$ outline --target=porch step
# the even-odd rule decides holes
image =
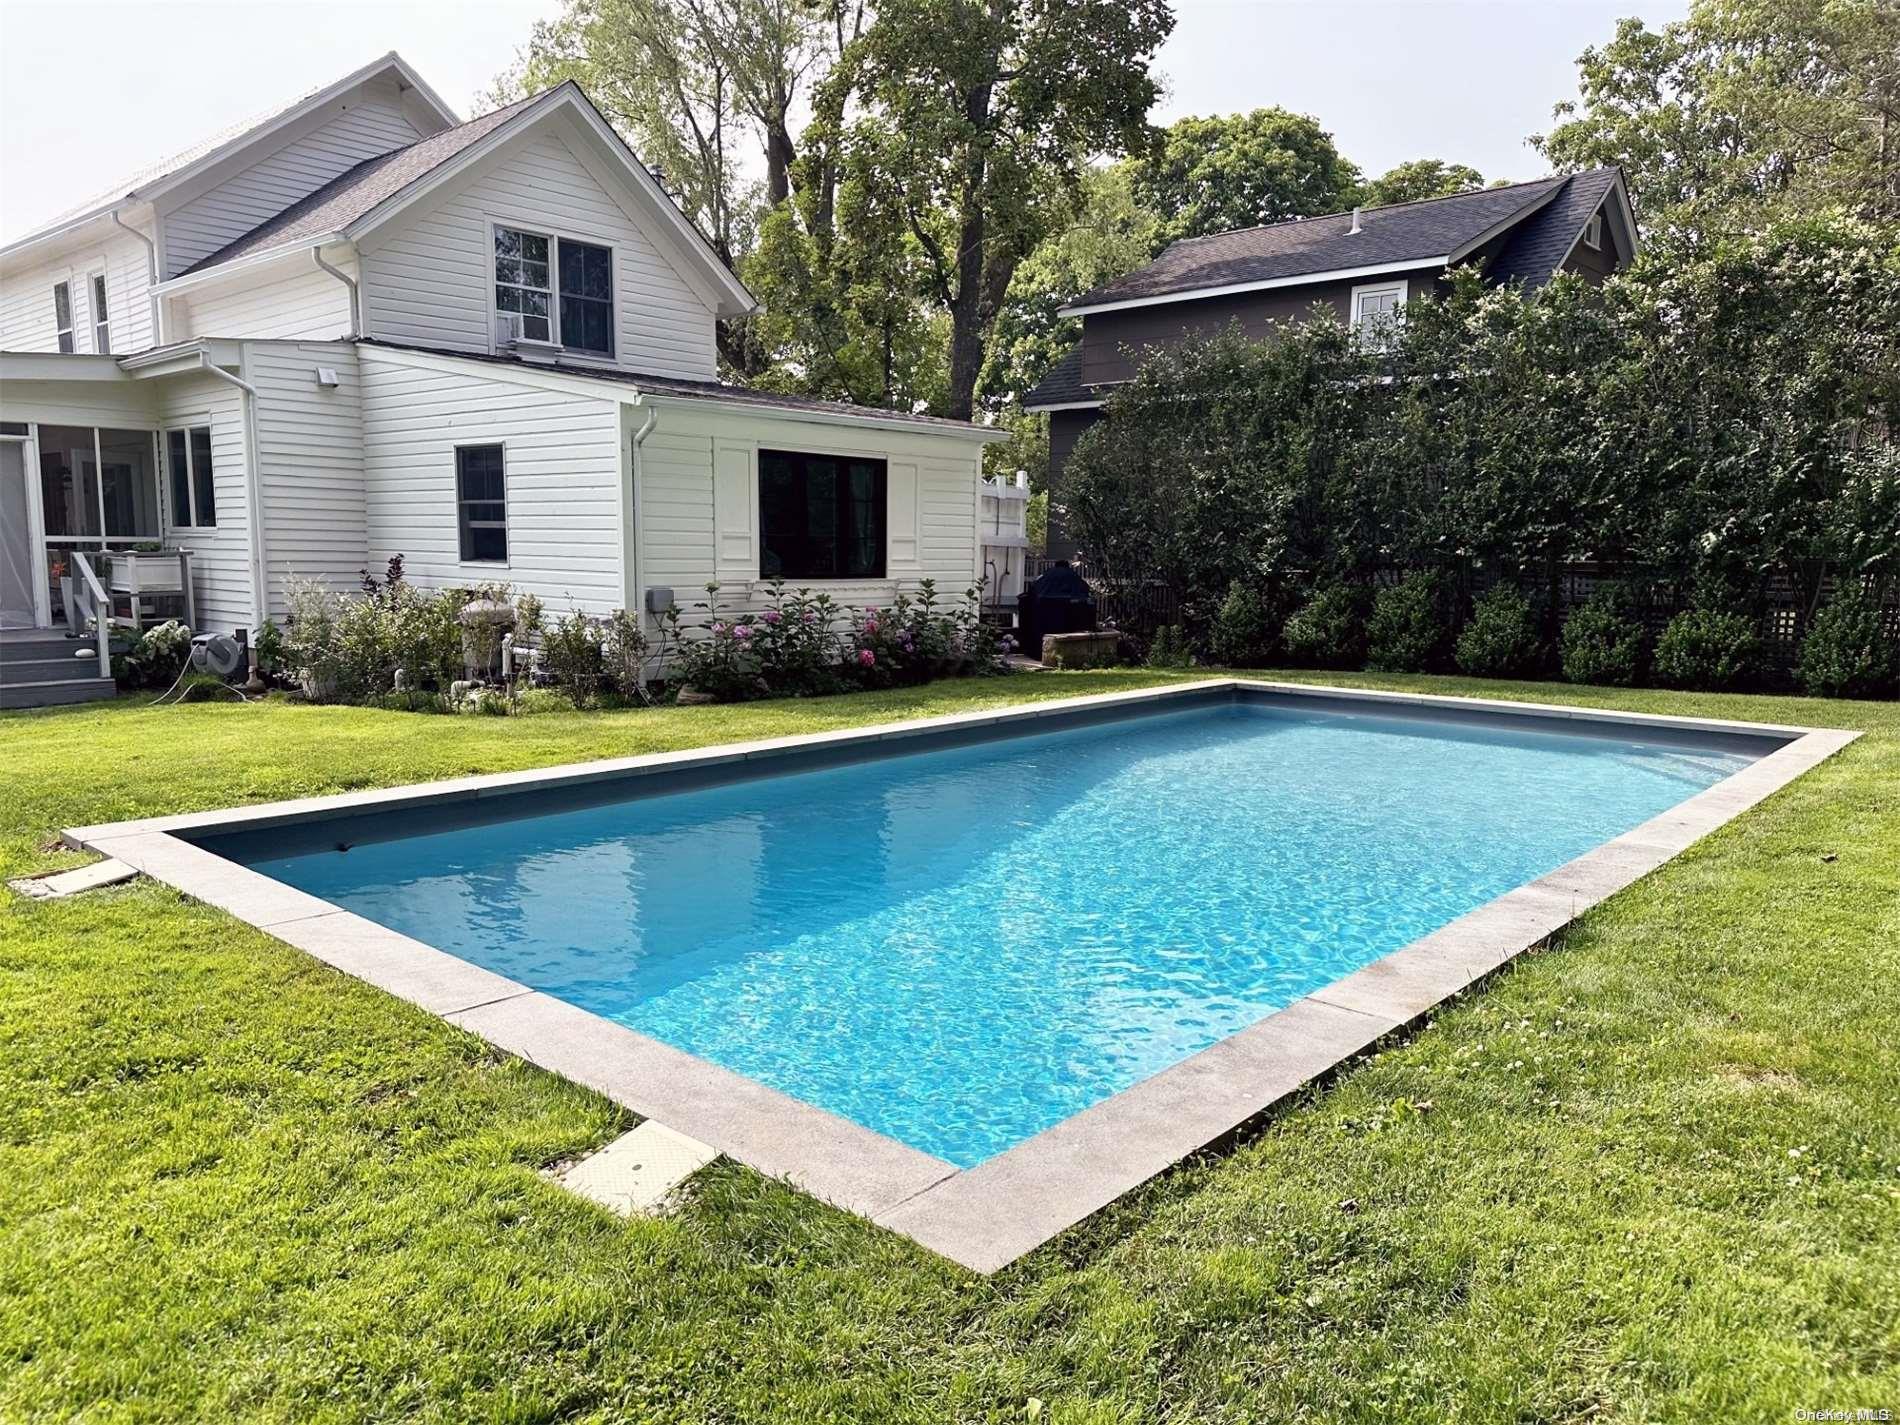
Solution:
[[[96,649],[85,647],[83,657],[70,653],[60,656],[21,657],[10,648],[0,655],[0,685],[63,681],[96,677],[98,667]]]
[[[9,631],[0,634],[0,670],[18,661],[55,659],[74,656],[78,650],[96,648],[93,642],[66,638],[62,633],[43,631]]]
[[[114,679],[90,676],[55,681],[15,682],[9,677],[0,681],[0,709],[25,709],[86,702],[109,698],[115,695]]]

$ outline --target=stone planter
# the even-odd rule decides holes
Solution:
[[[1041,661],[1047,667],[1070,669],[1095,668],[1113,666],[1119,662],[1120,632],[1111,630],[1044,635],[1042,642]]]

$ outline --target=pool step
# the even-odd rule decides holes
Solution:
[[[622,1215],[657,1215],[664,1211],[675,1191],[693,1174],[719,1156],[716,1149],[649,1119],[552,1177],[563,1186]]]
[[[130,880],[139,874],[136,868],[112,858],[107,858],[74,869],[41,876],[19,878],[7,882],[15,891],[35,899],[59,899]]]

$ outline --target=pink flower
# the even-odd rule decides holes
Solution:
[[[878,630],[878,624],[875,618],[867,617],[864,621],[863,627],[866,634],[875,634]]]
[[[714,622],[710,628],[710,633],[716,637],[724,636],[727,632],[727,625],[722,622]]]
[[[869,648],[864,648],[859,651],[858,660],[861,666],[868,668],[874,666],[876,661],[876,656],[873,650]]]
[[[734,637],[741,640],[747,640],[752,636],[753,630],[750,626],[740,625],[736,625],[732,631]]]
[[[771,609],[764,612],[762,616],[764,622],[770,625],[777,625],[781,620],[781,615],[779,611],[775,609]]]

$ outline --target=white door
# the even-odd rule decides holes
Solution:
[[[16,440],[0,441],[0,628],[32,628],[35,623],[34,581],[36,576],[25,473],[24,444]]]

